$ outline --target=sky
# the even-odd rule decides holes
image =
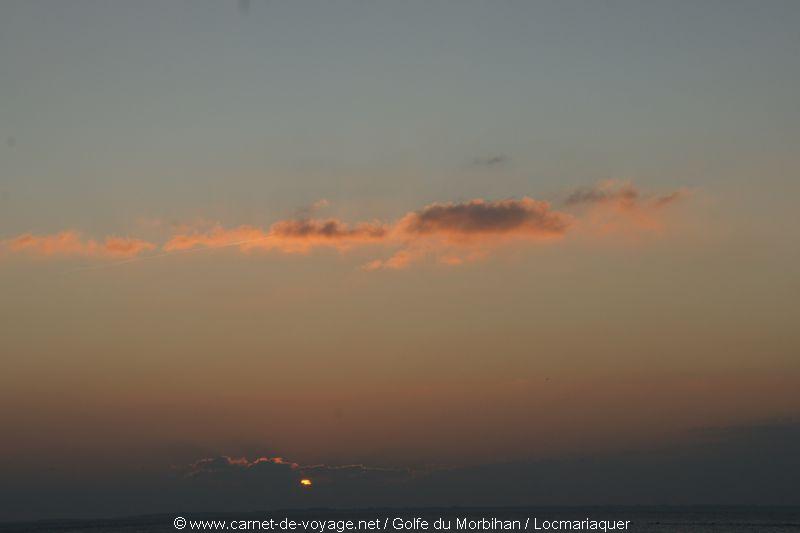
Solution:
[[[275,506],[411,504],[800,503],[785,472],[796,471],[800,404],[799,262],[800,4],[793,1],[738,2],[308,1],[8,1],[0,3],[0,367],[0,520],[149,513],[182,509],[251,510]],[[297,489],[300,476],[318,480],[312,490]],[[608,471],[630,482],[608,487]]]

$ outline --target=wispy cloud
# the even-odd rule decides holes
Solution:
[[[298,219],[305,219],[314,217],[316,213],[330,206],[331,202],[327,198],[322,198],[308,205],[303,206],[295,210],[293,218]]]
[[[568,195],[564,203],[565,207],[576,210],[584,226],[596,234],[629,234],[643,231],[660,231],[664,229],[667,208],[687,198],[691,194],[687,189],[681,189],[661,194],[645,194],[631,183],[611,180],[588,187],[579,188]]]
[[[481,157],[477,157],[473,159],[473,165],[483,167],[491,167],[503,165],[512,159],[508,156],[503,154],[496,154],[498,155],[493,155]]]
[[[156,248],[155,244],[137,238],[110,236],[101,241],[97,241],[93,239],[84,239],[77,231],[67,230],[58,233],[46,235],[37,235],[29,233],[23,234],[13,238],[6,242],[6,247],[13,252],[23,252],[43,256],[67,256],[125,258],[133,257]]]
[[[688,191],[682,189],[662,195],[645,195],[630,183],[611,180],[599,183],[593,186],[580,188],[572,192],[565,201],[566,206],[595,205],[611,206],[619,209],[628,210],[665,207],[688,196]]]

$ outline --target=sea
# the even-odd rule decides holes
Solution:
[[[800,532],[800,507],[701,506],[679,507],[660,507],[555,507],[392,509],[317,509],[237,513],[190,513],[87,520],[52,520],[0,523],[0,533],[34,532],[83,533],[104,533],[108,532],[145,533],[188,531],[255,531],[341,533],[368,531],[442,532],[463,531],[524,531],[530,533],[576,531],[619,531],[655,533],[669,532],[710,533]]]

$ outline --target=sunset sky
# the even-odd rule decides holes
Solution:
[[[782,477],[765,488],[750,465],[768,456],[776,472],[797,471],[800,430],[800,215],[800,2],[743,2],[305,1],[9,1],[0,3],[0,509],[0,520],[155,512],[177,505],[226,509],[313,505],[534,503],[543,496],[529,485],[508,501],[486,489],[505,471],[520,481],[572,472],[576,460],[639,474],[713,467],[707,492],[684,492],[677,477],[647,493],[587,484],[577,502],[555,492],[550,503],[717,503],[800,503]],[[715,473],[732,471],[738,488],[714,493]],[[220,498],[233,485],[244,491],[258,474],[258,489],[239,500]],[[301,476],[322,481],[298,490]]]

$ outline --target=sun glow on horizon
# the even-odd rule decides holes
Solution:
[[[311,487],[313,483],[312,482],[310,479],[305,478],[300,480],[300,484],[305,487]]]

